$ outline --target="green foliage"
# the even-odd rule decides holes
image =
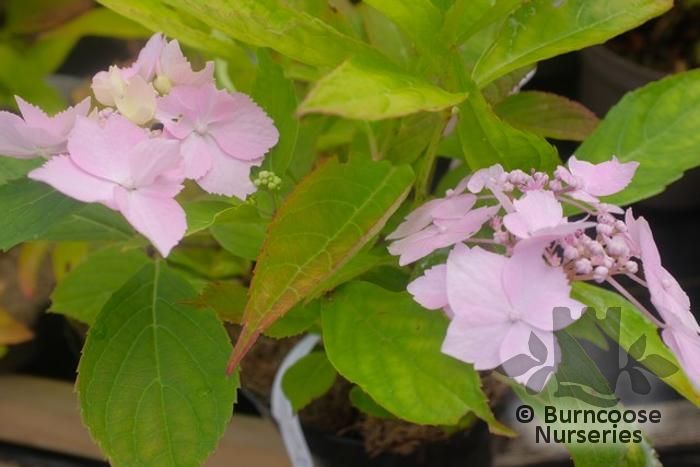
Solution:
[[[517,128],[543,137],[563,140],[582,141],[588,137],[595,129],[599,122],[594,113],[579,103],[557,95],[536,91],[525,91],[510,96],[499,103],[495,108],[496,113],[507,122]]]
[[[561,54],[603,42],[654,17],[670,9],[673,3],[671,0],[569,0],[562,2],[547,0],[533,0],[525,3],[506,20],[499,31],[495,41],[478,60],[472,75],[477,84],[481,87],[512,71],[530,64]]]
[[[79,207],[76,211],[60,220],[40,236],[44,239],[54,241],[127,241],[136,238],[136,233],[121,215],[100,204],[87,204]]]
[[[576,152],[578,158],[594,162],[608,161],[613,154],[623,161],[638,161],[640,165],[631,184],[622,192],[606,199],[617,204],[627,204],[660,193],[669,184],[681,177],[684,171],[700,165],[700,134],[697,130],[700,118],[700,70],[678,74],[648,85],[627,95],[611,110],[591,137],[586,140]]]
[[[115,291],[119,290],[133,275],[147,264],[149,260],[142,252],[135,250],[124,251],[116,246],[93,253],[62,279],[54,290],[51,297],[52,301],[51,310],[60,313],[89,325],[93,324],[99,312]]]
[[[389,419],[395,418],[392,414],[378,404],[365,392],[358,386],[354,386],[351,390],[349,395],[351,404],[360,411],[364,413],[375,417]]]
[[[252,260],[256,259],[262,246],[268,221],[262,218],[258,210],[255,206],[244,204],[226,211],[218,215],[215,223],[210,227],[210,232],[223,248],[235,255],[243,258]]]
[[[81,359],[77,386],[84,420],[91,434],[114,465],[147,466],[201,465],[215,447],[228,422],[238,383],[238,377],[226,377],[222,370],[230,351],[229,337],[212,312],[199,311],[182,303],[195,295],[188,284],[162,264],[156,263],[145,267],[133,276],[102,309],[88,335]]]
[[[624,350],[629,352],[633,345],[643,338],[646,355],[652,355],[660,357],[674,364],[679,370],[668,374],[654,366],[656,359],[645,361],[640,354],[637,359],[666,383],[691,402],[700,407],[700,395],[683,371],[674,356],[658,335],[657,328],[631,304],[619,295],[588,284],[578,283],[573,286],[573,297],[593,308],[599,316],[598,325],[610,338],[615,340]],[[617,308],[621,309],[621,314],[617,315],[611,312],[610,308]]]
[[[322,309],[322,324],[324,343],[329,360],[342,376],[359,386],[380,405],[401,418],[418,424],[455,425],[468,413],[472,412],[489,423],[494,432],[505,434],[510,431],[495,420],[482,391],[479,376],[472,366],[458,361],[442,353],[440,349],[447,328],[447,320],[442,314],[429,312],[421,307],[406,293],[392,293],[370,283],[354,282],[342,287]]]
[[[21,242],[38,239],[56,223],[79,209],[81,205],[77,202],[60,194],[47,185],[27,179],[19,179],[0,186],[0,210],[3,214],[3,226],[0,230],[0,250],[6,250]]]
[[[336,115],[348,118],[368,120],[378,120],[407,115],[421,111],[438,111],[458,104],[467,97],[467,93],[450,93],[417,77],[403,72],[377,60],[359,60],[355,59],[344,63],[319,81],[302,102],[298,110],[299,114],[320,113]]]
[[[297,412],[314,400],[324,395],[333,385],[338,375],[323,351],[315,351],[306,355],[299,360],[285,372],[282,381],[282,387],[284,392],[291,404],[294,412]]]
[[[413,180],[412,172],[408,166],[393,167],[389,164],[358,160],[343,164],[331,159],[299,184],[278,212],[268,231],[263,249],[259,257],[250,289],[250,296],[244,315],[245,328],[236,346],[236,353],[232,362],[237,363],[260,333],[311,292],[317,291],[318,285],[331,276],[353,257],[382,227],[406,196]]]

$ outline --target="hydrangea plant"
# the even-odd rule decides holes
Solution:
[[[668,10],[670,0],[505,0],[325,1],[235,0],[184,1],[100,0],[103,5],[157,32],[129,67],[114,66],[94,76],[90,98],[52,117],[18,97],[20,115],[0,112],[1,196],[0,249],[28,242],[51,242],[74,267],[58,281],[50,309],[90,325],[80,364],[77,386],[84,422],[113,465],[200,465],[214,449],[229,419],[246,354],[261,334],[279,338],[310,332],[321,333],[323,349],[291,368],[283,384],[296,410],[328,390],[334,378],[307,384],[315,364],[352,382],[355,406],[421,424],[461,428],[476,415],[496,434],[513,435],[513,431],[495,418],[480,382],[488,370],[500,370],[519,395],[533,404],[564,403],[566,397],[552,398],[557,375],[567,373],[591,384],[601,378],[576,339],[598,340],[607,334],[693,404],[700,404],[699,331],[687,296],[663,266],[648,223],[620,207],[656,194],[699,163],[700,75],[694,71],[675,75],[629,94],[600,122],[581,105],[552,94],[520,90],[538,61],[602,42]],[[576,463],[649,464],[656,459],[648,444],[612,444],[594,452],[572,442],[567,445]],[[621,277],[648,287],[654,309],[645,306],[622,287]],[[548,138],[584,141],[565,165]],[[193,68],[179,42],[214,60]],[[233,347],[223,321],[243,325]],[[678,371],[664,371],[649,354],[674,364]],[[444,159],[451,160],[446,175],[435,167]],[[596,286],[605,282],[619,294]]]

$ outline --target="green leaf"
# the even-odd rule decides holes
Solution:
[[[247,293],[248,289],[238,281],[215,281],[207,284],[197,297],[188,303],[200,309],[212,308],[221,320],[236,324],[240,323],[243,315],[243,311],[247,300]]]
[[[495,107],[496,113],[507,122],[517,128],[543,137],[563,140],[582,141],[594,131],[600,121],[594,113],[581,104],[558,95],[536,91],[525,91],[509,96]]]
[[[441,314],[425,310],[405,292],[393,293],[369,283],[353,282],[339,290],[322,309],[322,324],[325,348],[329,359],[342,376],[359,386],[379,404],[400,418],[419,424],[444,425],[456,425],[467,413],[472,412],[489,423],[494,432],[505,434],[510,431],[495,420],[481,387],[478,373],[469,365],[445,355],[440,350],[448,322]]]
[[[273,49],[290,58],[310,65],[332,67],[337,65],[350,56],[357,55],[377,55],[374,51],[365,44],[341,33],[326,23],[304,12],[290,8],[278,0],[237,0],[233,2],[226,0],[209,0],[205,2],[195,2],[187,0],[166,0],[165,3],[202,21],[213,29],[221,32],[236,40],[258,47],[265,47]]]
[[[396,418],[395,416],[378,404],[365,392],[358,386],[354,386],[351,390],[349,394],[350,401],[353,406],[362,412],[369,415],[380,418],[391,419]]]
[[[513,388],[521,400],[532,407],[544,430],[550,429],[553,436],[553,431],[580,430],[585,433],[595,430],[599,434],[604,430],[620,432],[622,430],[637,431],[640,426],[622,421],[618,424],[606,423],[587,424],[583,423],[566,423],[559,421],[552,423],[544,423],[545,406],[554,407],[556,411],[578,411],[579,415],[585,411],[624,410],[611,390],[606,380],[595,364],[577,341],[566,332],[557,332],[557,337],[562,353],[562,360],[558,365],[556,375],[540,394],[532,394],[522,386],[512,383]],[[596,467],[602,465],[636,467],[660,467],[656,454],[645,438],[641,443],[579,442],[575,434],[574,442],[564,443],[577,467]]]
[[[624,349],[629,352],[633,345],[644,337],[646,354],[658,356],[680,368],[676,358],[660,338],[656,326],[644,316],[630,303],[619,295],[588,284],[576,283],[573,288],[573,297],[596,310],[598,324],[604,332]],[[700,395],[683,371],[675,371],[670,374],[663,369],[654,367],[654,359],[649,361],[641,360],[642,364],[647,366],[649,370],[656,373],[662,380],[695,405],[700,407]],[[622,313],[616,313],[614,309],[619,309]]]
[[[223,370],[230,348],[228,334],[213,313],[197,310],[182,303],[195,295],[188,283],[158,262],[145,267],[132,277],[105,305],[88,334],[80,363],[77,386],[83,420],[109,460],[114,465],[145,466],[200,466],[214,449],[230,418],[236,390],[239,384],[238,376],[227,378]]]
[[[272,61],[269,53],[261,49],[257,53],[259,66],[256,80],[252,95],[253,99],[262,107],[273,120],[280,134],[279,142],[266,156],[263,164],[263,168],[274,172],[281,177],[285,175],[295,150],[299,131],[299,121],[295,118],[294,113],[298,104],[293,82],[286,78],[281,67]]]
[[[668,185],[681,177],[684,171],[700,165],[700,132],[696,131],[700,123],[700,70],[675,75],[648,85],[627,95],[609,112],[593,135],[586,140],[576,152],[577,158],[594,162],[609,160],[614,154],[622,161],[636,161],[641,164],[630,185],[621,193],[608,197],[604,201],[619,204],[628,204],[654,195],[662,191]]]
[[[19,243],[25,241],[38,239],[55,224],[79,209],[79,203],[62,195],[47,185],[27,179],[19,179],[0,186],[0,211],[2,215],[3,225],[0,229],[0,250],[6,250]]]
[[[446,48],[437,32],[442,28],[443,20],[443,13],[429,0],[413,0],[409,2],[402,0],[365,0],[365,2],[389,18],[415,43],[418,50],[431,56],[439,54]]]
[[[158,0],[97,0],[103,5],[132,20],[137,22],[154,31],[162,32],[170,37],[178,38],[181,42],[191,47],[208,52],[216,56],[223,57],[238,58],[242,55],[240,47],[233,41],[219,34],[215,34],[213,30],[203,22],[181,9],[172,8],[165,2]]]
[[[613,37],[637,26],[652,18],[661,14],[672,7],[672,0],[569,0],[563,1],[541,0],[533,0],[525,3],[505,21],[494,43],[480,58],[473,71],[473,79],[481,87],[514,70],[551,57],[592,45],[602,43]]]
[[[17,159],[9,157],[4,157],[0,156],[0,185],[1,185],[13,180],[24,177],[28,172],[42,164],[43,159]]]
[[[97,252],[89,256],[59,282],[51,297],[52,302],[51,310],[65,315],[89,325],[93,324],[99,312],[115,291],[119,290],[133,275],[150,261],[142,252],[135,250],[123,250],[119,248],[111,247]]]
[[[355,160],[344,164],[331,159],[302,181],[288,197],[271,224],[250,286],[250,296],[244,315],[245,328],[236,346],[230,365],[237,365],[259,334],[294,306],[317,289],[320,284],[340,270],[378,232],[407,195],[413,181],[412,170],[406,166],[394,167],[385,162]]]
[[[502,165],[507,171],[518,168],[527,171],[531,169],[550,171],[554,169],[560,161],[556,149],[543,138],[513,127],[501,120],[490,107],[480,92],[475,91],[468,100],[460,106],[459,120],[457,129],[466,161],[472,171],[498,163]]]
[[[336,380],[337,374],[333,366],[331,365],[323,351],[315,351],[306,355],[299,360],[285,372],[282,381],[282,387],[284,392],[291,404],[294,412],[297,412],[314,400],[324,395],[333,385]]]
[[[237,207],[228,202],[208,199],[185,202],[182,207],[185,211],[187,220],[187,236],[196,233],[211,227],[221,215],[229,210],[233,210]]]
[[[347,118],[366,120],[378,120],[402,116],[424,111],[438,111],[458,104],[467,98],[467,93],[450,93],[418,77],[411,75],[378,61],[353,59],[344,63],[317,82],[301,104],[298,110],[298,114],[320,113],[338,115]]]
[[[445,23],[443,33],[444,40],[453,46],[462,44],[477,32],[504,18],[517,7],[523,3],[523,0],[455,0],[445,15]]]
[[[135,238],[136,233],[123,217],[119,213],[99,204],[90,204],[80,206],[77,211],[58,222],[41,235],[42,239],[54,241],[126,241]]]
[[[210,229],[211,233],[224,249],[237,256],[251,260],[256,260],[262,246],[268,221],[262,218],[255,206],[244,204],[227,211],[218,216],[215,223]]]
[[[276,321],[263,332],[266,336],[278,339],[295,336],[308,331],[315,325],[319,324],[320,320],[321,306],[320,298],[306,303],[299,303],[290,309],[286,314]]]

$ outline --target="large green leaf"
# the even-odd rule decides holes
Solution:
[[[258,50],[257,54],[259,66],[253,93],[253,98],[268,114],[273,120],[280,134],[279,143],[266,155],[263,168],[271,170],[281,177],[285,175],[295,150],[299,131],[299,121],[293,116],[298,103],[293,82],[285,78],[281,67],[271,60],[270,54],[263,50]]]
[[[656,454],[645,439],[638,443],[632,442],[602,442],[600,437],[603,430],[619,433],[623,430],[633,431],[640,430],[640,426],[622,421],[618,424],[609,423],[566,423],[558,420],[552,423],[545,423],[545,407],[552,407],[558,412],[577,411],[582,414],[586,411],[624,410],[611,390],[606,380],[595,364],[577,341],[564,331],[556,334],[562,354],[555,376],[539,394],[534,394],[514,382],[513,387],[518,396],[534,410],[534,414],[540,419],[540,425],[545,433],[550,430],[550,439],[554,440],[553,431],[576,430],[571,442],[564,443],[577,467],[596,467],[604,465],[634,467],[660,467]],[[580,442],[577,437],[581,433],[586,434],[596,431],[599,438],[597,442]]]
[[[490,166],[499,162],[507,171],[518,168],[528,171],[533,168],[546,171],[554,169],[559,162],[559,158],[556,149],[543,138],[513,127],[499,118],[493,111],[480,92],[474,91],[469,99],[460,106],[459,121],[457,127],[463,153],[467,163],[472,170]]]
[[[226,0],[191,1],[187,0],[165,0],[165,4],[172,6],[179,12],[184,12],[202,21],[214,29],[242,42],[259,47],[267,47],[275,50],[288,57],[306,64],[329,67],[335,66],[352,55],[372,55],[377,54],[365,44],[341,33],[326,23],[302,11],[292,9],[279,0],[237,0],[233,2]]]
[[[472,412],[489,423],[494,431],[504,434],[510,431],[495,420],[481,387],[479,375],[471,366],[444,354],[440,351],[449,321],[441,314],[423,309],[406,292],[394,293],[372,284],[353,281],[335,293],[322,309],[322,324],[325,348],[329,359],[341,375],[359,386],[380,405],[396,416],[415,423],[438,425],[456,425],[467,413]]]
[[[331,365],[323,351],[314,351],[304,356],[288,369],[284,375],[282,381],[282,387],[291,404],[294,411],[297,412],[314,400],[325,394],[333,385],[336,379],[337,375],[335,368]]]
[[[451,45],[459,45],[468,39],[477,32],[485,28],[493,23],[503,19],[518,6],[522,4],[525,0],[455,0],[445,15],[445,23],[443,33],[444,40]]]
[[[341,268],[374,236],[379,232],[389,217],[398,207],[407,194],[413,181],[413,173],[408,166],[394,167],[387,163],[356,160],[343,164],[331,159],[302,181],[289,196],[271,224],[251,282],[249,299],[244,316],[245,327],[232,356],[230,369],[236,365],[254,342],[258,335],[295,305],[317,289],[319,285]]]
[[[593,135],[585,141],[575,154],[581,159],[596,162],[608,160],[614,155],[623,161],[638,161],[640,166],[631,184],[623,192],[605,199],[618,204],[627,204],[659,193],[669,184],[682,176],[683,171],[700,165],[700,83],[700,70],[679,74],[648,85],[627,95],[609,112]]]
[[[24,177],[29,171],[39,166],[43,161],[43,159],[18,159],[0,156],[0,185],[1,185],[13,180]]]
[[[165,2],[158,0],[98,0],[101,4],[132,20],[141,24],[154,31],[160,31],[167,35],[178,39],[185,44],[191,47],[206,51],[217,56],[235,58],[241,57],[240,48],[235,42],[219,34],[214,34],[210,27],[203,22],[188,14],[184,10],[171,8]]]
[[[65,315],[90,325],[94,323],[99,312],[115,291],[119,290],[133,275],[150,261],[141,251],[135,250],[124,251],[116,246],[96,252],[91,255],[70,272],[57,286],[54,290],[51,297],[52,302],[51,310]]]
[[[268,221],[261,217],[256,207],[247,204],[243,204],[220,214],[210,229],[211,233],[224,249],[237,256],[252,260],[256,259],[262,246]]]
[[[99,204],[88,204],[80,207],[73,213],[51,226],[46,232],[41,235],[41,239],[56,241],[126,241],[136,237],[136,233],[120,213]]]
[[[506,121],[515,127],[543,137],[565,140],[582,141],[594,131],[599,122],[594,113],[581,104],[558,95],[536,91],[524,91],[510,96],[497,104],[495,108],[496,113]]]
[[[0,212],[2,212],[2,224],[0,228],[0,250],[6,250],[20,242],[37,239],[53,225],[78,210],[81,204],[60,194],[48,185],[27,179],[19,179],[0,186]]]
[[[432,56],[440,53],[446,47],[437,33],[442,28],[443,20],[443,13],[429,0],[415,0],[408,2],[401,0],[365,0],[365,2],[392,20],[416,45],[419,50]]]
[[[603,42],[650,19],[663,13],[672,7],[672,0],[533,0],[525,3],[505,21],[493,45],[482,55],[473,71],[473,78],[480,87],[514,70],[547,58]]]
[[[575,283],[573,290],[573,297],[594,309],[599,317],[597,321],[599,326],[609,337],[617,342],[624,350],[629,352],[633,345],[643,339],[645,353],[636,358],[651,371],[655,373],[666,383],[695,405],[700,407],[700,395],[683,371],[672,353],[659,336],[656,326],[631,304],[621,296],[592,285],[581,283]],[[675,365],[680,370],[671,372],[663,376],[654,366],[660,360],[656,357],[649,360],[640,357],[651,355],[659,357]],[[619,309],[622,313],[617,313],[614,309]]]
[[[458,104],[468,97],[466,93],[454,93],[448,92],[416,76],[411,75],[376,60],[355,59],[344,63],[320,80],[308,94],[298,109],[298,114],[319,113],[337,115],[347,118],[366,120],[379,120],[411,114],[422,111],[438,111]]]
[[[182,303],[195,296],[188,283],[158,262],[145,267],[116,292],[100,313],[89,332],[80,363],[77,386],[83,418],[91,433],[114,466],[199,466],[214,449],[230,418],[239,377],[227,378],[223,372],[230,347],[227,333],[213,313],[194,309]]]

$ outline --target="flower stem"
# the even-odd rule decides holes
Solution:
[[[435,161],[437,157],[437,153],[444,129],[449,119],[449,114],[443,114],[441,119],[435,127],[429,144],[423,156],[423,161],[419,168],[416,180],[415,189],[415,197],[414,204],[419,205],[426,199],[429,193],[430,187],[434,172]]]
[[[664,328],[665,324],[660,321],[645,307],[624,288],[621,284],[611,277],[607,277],[607,282],[610,284],[622,295],[631,303],[646,315],[656,326],[660,328]]]

